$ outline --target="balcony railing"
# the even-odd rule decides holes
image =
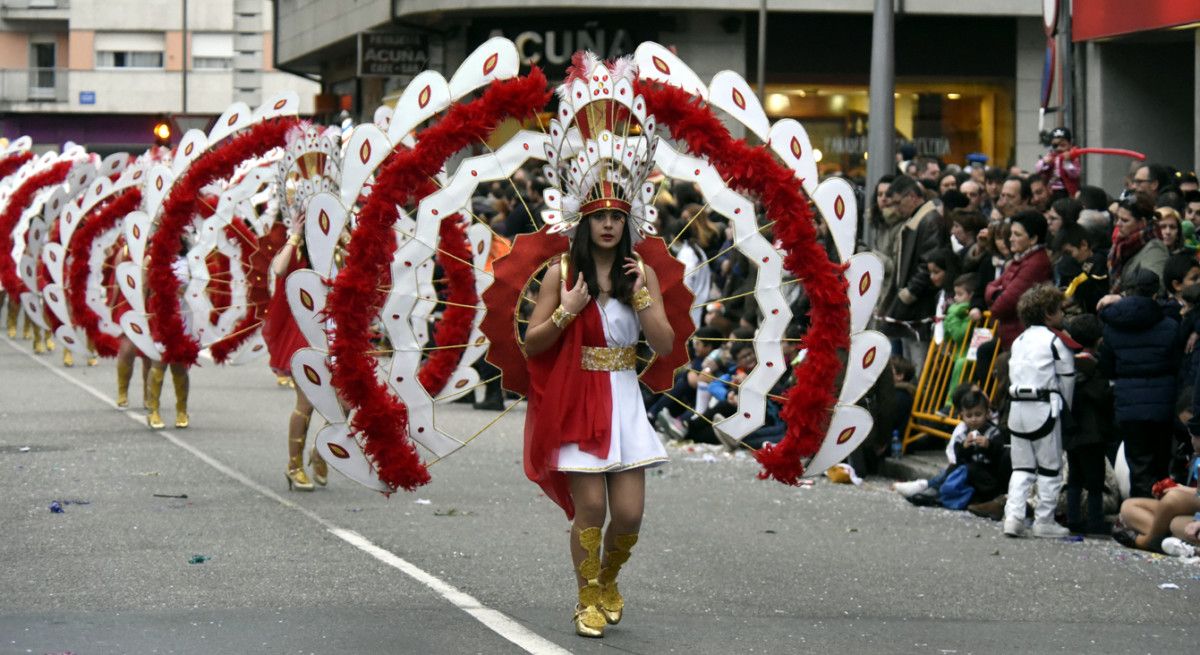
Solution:
[[[39,102],[62,103],[68,101],[68,70],[61,68],[33,68],[29,69],[0,69],[0,102],[6,105],[17,103]]]

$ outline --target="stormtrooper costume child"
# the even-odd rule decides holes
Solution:
[[[1033,527],[1034,536],[1051,538],[1069,535],[1069,530],[1055,522],[1054,515],[1062,482],[1062,417],[1070,412],[1069,404],[1074,390],[1074,355],[1063,341],[1051,328],[1062,322],[1062,293],[1048,287],[1040,287],[1023,297],[1019,313],[1028,326],[1013,343],[1009,368],[1011,405],[1008,420],[1011,437],[1012,474],[1009,483],[1003,530],[1007,536],[1020,537],[1025,535],[1026,502],[1035,481],[1038,489],[1038,500]]]

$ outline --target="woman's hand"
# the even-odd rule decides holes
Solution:
[[[304,230],[305,217],[303,214],[299,214],[294,218],[291,226],[288,231],[290,235],[294,235],[303,236]]]
[[[625,259],[624,272],[628,275],[633,277],[634,281],[632,291],[635,294],[645,287],[645,277],[638,262],[635,258],[630,257]]]
[[[587,285],[581,273],[579,273],[573,287],[568,291],[565,278],[562,282],[559,295],[560,299],[560,303],[564,310],[572,314],[578,315],[586,305],[590,298]]]

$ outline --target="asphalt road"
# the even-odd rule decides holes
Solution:
[[[238,368],[207,366],[192,371],[191,429],[151,431],[138,412],[114,409],[114,365],[62,369],[57,352],[34,359],[27,343],[0,338],[0,493],[4,528],[0,544],[0,653],[656,653],[998,653],[1002,652],[1193,653],[1200,638],[1200,565],[1139,555],[1108,541],[1013,540],[1002,537],[998,524],[960,513],[911,507],[875,478],[858,488],[827,483],[799,489],[757,480],[752,460],[673,449],[671,464],[650,474],[646,526],[621,583],[628,605],[625,620],[599,641],[577,638],[570,622],[575,593],[566,548],[568,526],[561,512],[521,475],[521,409],[512,412],[465,450],[431,468],[434,482],[414,493],[384,498],[333,473],[329,487],[312,493],[287,492],[285,430],[292,392],[277,388],[264,363]],[[440,412],[440,420],[479,425],[486,415],[459,404]],[[65,504],[61,515],[48,510],[55,499]],[[163,405],[173,403],[168,383]]]

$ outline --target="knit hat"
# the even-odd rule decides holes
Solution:
[[[1160,280],[1158,275],[1149,269],[1139,267],[1125,276],[1122,281],[1121,290],[1124,294],[1146,297],[1153,297],[1158,291],[1160,287]]]

